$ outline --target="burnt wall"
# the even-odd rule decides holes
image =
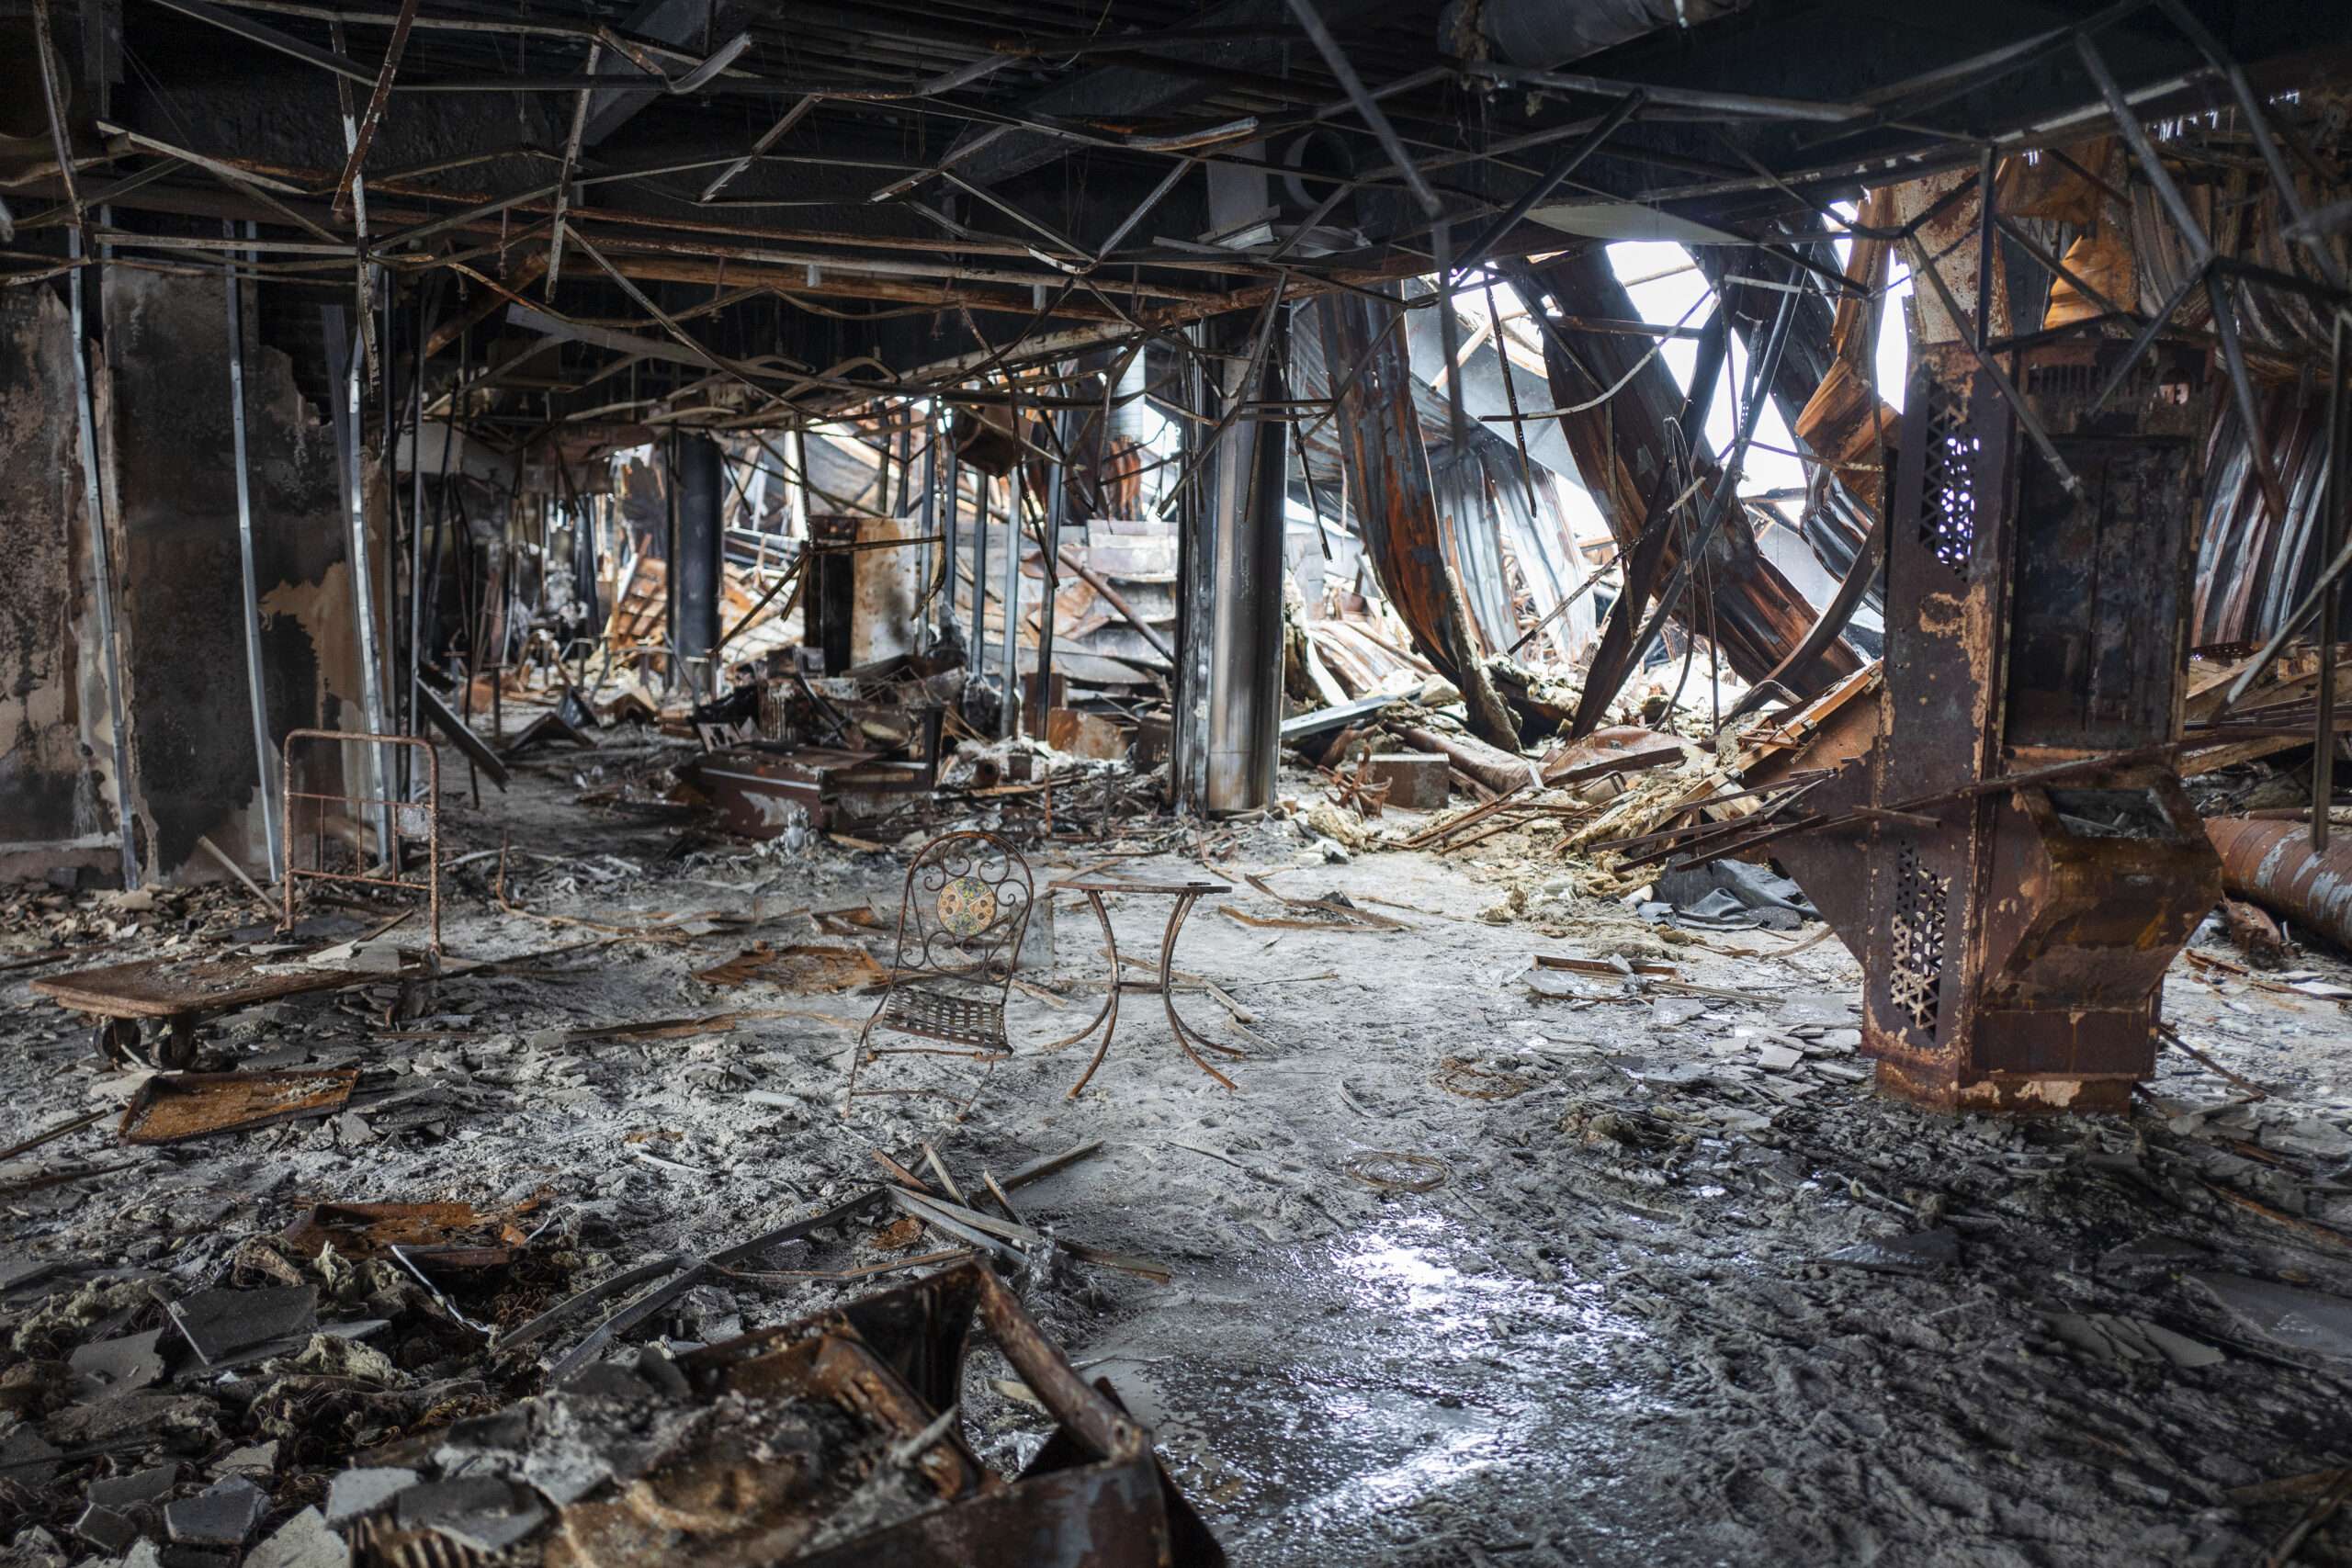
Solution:
[[[254,868],[266,864],[248,696],[224,281],[118,271],[107,279],[107,340],[112,395],[107,419],[122,545],[121,626],[134,775],[154,874],[213,874],[196,842],[203,835]],[[356,726],[357,670],[336,454],[332,429],[298,391],[288,357],[256,341],[247,309],[246,413],[268,727],[274,744],[294,728]]]
[[[72,859],[74,847],[111,849],[116,830],[112,783],[95,746],[106,737],[105,677],[93,627],[81,625],[88,602],[89,569],[68,310],[50,288],[30,287],[0,291],[0,537],[7,541],[5,569],[0,570],[0,840],[12,862],[36,846],[53,847]]]

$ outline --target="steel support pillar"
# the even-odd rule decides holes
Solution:
[[[938,438],[943,425],[937,404],[927,401],[923,404],[922,490],[919,505],[921,536],[928,542],[936,535],[938,480]],[[926,541],[918,550],[918,598],[922,624],[918,626],[916,646],[927,649],[936,641],[942,610],[924,592],[933,581],[933,547]]]
[[[971,609],[970,673],[976,678],[984,678],[987,660],[988,551],[990,502],[990,479],[986,470],[975,466],[976,493],[973,554],[969,601]]]
[[[1020,564],[1024,499],[1025,461],[1016,445],[1008,478],[1007,537],[1001,600],[1003,625],[1001,663],[1002,681],[999,738],[1011,738],[1021,733],[1022,684],[1018,662],[1018,632],[1022,599]],[[1020,405],[1017,397],[1009,407],[1015,437],[1023,428]]]
[[[1876,744],[1808,789],[1804,806],[1823,826],[1777,840],[1772,852],[1809,892],[1863,964],[1863,1054],[1876,1058],[1881,1089],[1943,1110],[2127,1113],[2134,1082],[2152,1076],[2165,971],[2222,891],[2222,864],[2165,751],[2178,725],[2201,446],[2211,401],[2201,345],[2166,344],[2105,409],[2095,396],[2126,349],[2109,339],[2080,335],[2039,343],[2010,356],[2022,409],[1960,343],[1928,347],[1916,366],[1905,402],[1886,541],[1887,649]],[[2026,434],[2031,418],[2084,487],[2073,495]]]
[[[1065,464],[1057,459],[1047,462],[1047,491],[1043,517],[1040,558],[1043,573],[1038,635],[1036,706],[1028,716],[1028,732],[1038,739],[1049,739],[1053,696],[1053,661],[1057,597],[1059,584],[1057,557],[1066,519],[1069,476]],[[1074,432],[1066,412],[1049,414],[1055,428],[1054,450],[1067,453]]]
[[[955,412],[943,410],[934,427],[935,446],[944,442],[945,449],[944,512],[941,525],[944,569],[941,583],[939,611],[942,642],[948,649],[961,649],[964,645],[956,607],[959,570],[960,459],[956,441]]]
[[[673,643],[691,684],[700,661],[707,661],[719,640],[723,580],[722,553],[722,502],[724,488],[721,454],[714,440],[700,434],[680,434],[675,450],[678,521],[676,558],[671,563],[676,619]],[[724,685],[715,671],[706,671],[705,694],[714,694]]]
[[[1274,799],[1281,713],[1283,543],[1286,483],[1284,431],[1245,413],[1227,423],[1204,461],[1185,464],[1194,481],[1181,507],[1179,587],[1181,608],[1172,774],[1178,808],[1207,814],[1264,808]],[[1200,330],[1204,367],[1187,442],[1207,439],[1236,401],[1278,402],[1283,397],[1278,353],[1251,354],[1252,314],[1236,313],[1209,320]]]

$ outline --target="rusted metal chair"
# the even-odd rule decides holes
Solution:
[[[1034,885],[1025,861],[1008,842],[988,832],[962,831],[941,836],[923,847],[909,869],[902,894],[897,944],[885,998],[860,1032],[852,1061],[842,1115],[859,1097],[927,1095],[956,1100],[956,1095],[933,1088],[859,1089],[859,1074],[884,1056],[961,1057],[982,1066],[982,1076],[1012,1053],[1004,1026],[1005,1005],[1031,910]],[[940,1043],[927,1045],[877,1047],[869,1043],[877,1031]],[[977,1081],[956,1112],[967,1115],[981,1087]]]

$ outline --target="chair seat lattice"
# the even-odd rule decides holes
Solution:
[[[967,998],[939,989],[902,985],[891,990],[874,1023],[876,1028],[998,1052],[1008,1051],[1001,1002]]]

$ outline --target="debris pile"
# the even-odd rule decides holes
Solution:
[[[970,1261],[800,1322],[693,1350],[674,1361],[651,1352],[585,1368],[551,1393],[378,1450],[334,1479],[322,1521],[354,1542],[358,1565],[399,1563],[438,1544],[518,1563],[732,1562],[977,1564],[1036,1562],[1038,1542],[1064,1542],[1088,1562],[1159,1562],[1174,1568],[1216,1568],[1226,1559],[1108,1387],[1085,1383],[1000,1280]],[[967,1339],[976,1320],[1048,1428],[1017,1475],[1001,1475],[980,1461],[965,1433]]]

